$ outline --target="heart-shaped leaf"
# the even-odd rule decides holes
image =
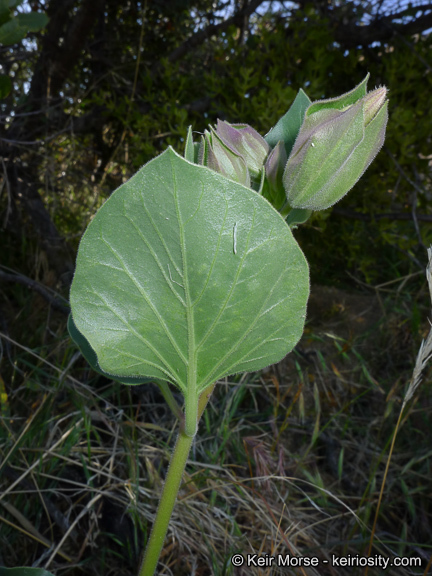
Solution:
[[[220,378],[236,372],[257,370],[282,359],[294,346],[302,334],[309,288],[307,262],[284,220],[263,197],[207,168],[190,163],[170,148],[145,166],[109,198],[96,215],[81,240],[70,298],[73,318],[76,328],[96,354],[98,367],[116,377],[154,378],[172,383],[184,393],[186,404],[186,434],[195,435],[199,394]]]

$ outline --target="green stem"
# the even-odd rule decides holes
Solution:
[[[198,400],[195,391],[191,390],[188,394],[187,398],[185,402],[185,433],[192,438],[196,435],[198,423]]]
[[[153,575],[157,567],[159,557],[162,550],[171,515],[173,510],[182,479],[183,473],[190,450],[194,438],[186,435],[183,430],[180,430],[167,474],[156,517],[147,546],[139,576],[149,576]]]
[[[152,576],[155,572],[163,546],[172,512],[176,501],[183,474],[188,457],[194,438],[193,436],[189,436],[185,433],[184,420],[180,422],[180,430],[170,463],[155,520],[147,545],[139,576]],[[198,404],[198,422],[213,391],[215,384],[203,391],[200,396]]]

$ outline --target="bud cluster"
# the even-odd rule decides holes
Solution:
[[[240,124],[230,124],[224,121],[218,120],[216,128],[210,127],[210,131],[206,130],[201,138],[198,149],[197,163],[208,167],[222,174],[228,178],[249,187],[253,187],[261,180],[264,162],[269,152],[270,148],[264,138],[255,130],[248,125]]]
[[[290,211],[298,213],[303,222],[310,211],[326,209],[341,199],[357,182],[382,147],[388,118],[387,90],[384,86],[367,93],[366,87],[369,74],[356,88],[339,97],[312,103],[302,90],[290,109],[264,138],[254,129],[244,124],[232,124],[218,119],[216,127],[206,130],[199,143],[193,144],[191,128],[186,143],[185,157],[189,160],[208,167],[237,182],[254,189],[265,196],[285,217]],[[288,223],[296,222],[292,213]]]

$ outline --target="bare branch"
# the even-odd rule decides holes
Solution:
[[[366,46],[378,41],[381,42],[388,42],[396,35],[410,36],[421,33],[432,27],[432,11],[431,13],[422,15],[405,24],[394,22],[403,16],[403,14],[394,14],[387,16],[376,18],[370,25],[360,26],[353,22],[345,23],[338,21],[335,31],[335,40],[345,48],[352,48],[360,45]],[[430,4],[428,9],[432,10],[432,6]]]
[[[245,3],[242,9],[241,9],[231,17],[217,24],[211,24],[204,29],[199,31],[190,37],[172,52],[168,57],[169,62],[174,62],[180,59],[188,53],[211,37],[225,30],[233,24],[234,24],[240,27],[244,24],[244,18],[253,14],[261,4],[263,4],[264,0],[253,0],[249,3]]]

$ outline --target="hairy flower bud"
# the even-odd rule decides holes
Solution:
[[[198,153],[198,163],[206,166],[237,182],[249,187],[253,185],[255,189],[259,188],[262,180],[264,163],[271,147],[258,132],[249,126],[244,124],[232,125],[227,122],[218,120],[216,128],[210,127],[210,132],[206,131],[202,138]],[[192,138],[188,136],[188,145],[187,154],[189,159],[193,157],[193,145]]]
[[[245,161],[252,178],[258,178],[266,158],[269,152],[270,148],[264,138],[254,129],[248,125],[242,124],[232,124],[218,119],[217,123],[216,134],[229,146],[242,156]]]
[[[245,161],[241,155],[236,152],[233,148],[225,143],[212,128],[210,133],[207,130],[202,138],[198,156],[198,163],[202,164],[234,181],[250,187],[250,176]]]
[[[366,94],[367,76],[363,82],[353,90],[337,98],[315,102],[307,108],[305,118],[288,160],[283,178],[287,198],[291,207],[315,210],[322,210],[331,206],[342,198],[355,184],[375,157],[383,145],[388,117],[386,96],[387,90],[383,87]]]

